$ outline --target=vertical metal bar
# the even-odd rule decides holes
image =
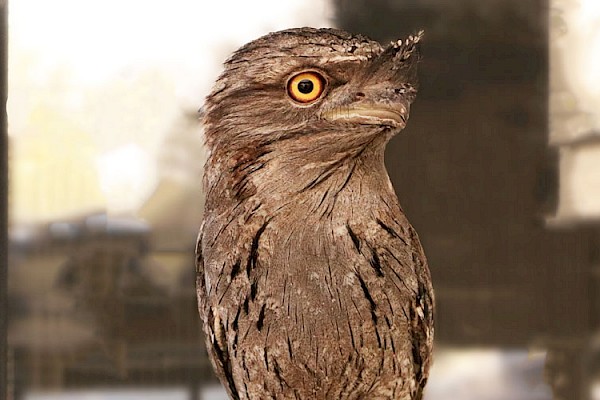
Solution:
[[[0,398],[7,398],[7,368],[8,364],[7,351],[7,312],[8,306],[7,286],[8,254],[8,225],[7,221],[8,217],[8,148],[6,104],[7,94],[7,0],[0,0]]]

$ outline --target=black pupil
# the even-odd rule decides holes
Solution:
[[[298,89],[301,93],[306,94],[310,93],[313,91],[314,87],[312,80],[304,79],[298,83]]]

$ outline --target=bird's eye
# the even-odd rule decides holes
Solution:
[[[294,76],[288,81],[287,90],[288,95],[294,100],[300,103],[310,103],[318,99],[323,92],[325,87],[325,78],[316,72],[310,71],[303,72]]]

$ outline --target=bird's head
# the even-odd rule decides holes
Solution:
[[[422,33],[392,43],[385,47],[360,35],[352,35],[342,30],[301,28],[271,33],[247,44],[234,53],[225,63],[225,69],[207,100],[206,117],[209,141],[228,143],[242,141],[271,141],[294,133],[308,135],[334,131],[338,139],[343,132],[362,132],[367,135],[377,132],[396,132],[404,128],[409,114],[409,109],[417,90],[418,43]]]
[[[206,101],[204,122],[207,147],[213,155],[230,160],[233,166],[259,159],[268,153],[270,158],[279,158],[278,166],[285,162],[291,169],[353,157],[372,145],[383,150],[388,140],[405,126],[417,89],[418,44],[422,33],[391,43],[386,47],[365,37],[334,29],[299,28],[272,33],[244,45],[225,62],[225,68]]]

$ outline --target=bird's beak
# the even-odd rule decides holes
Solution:
[[[382,125],[400,129],[405,127],[408,116],[408,109],[401,103],[393,103],[389,104],[377,103],[358,103],[360,104],[339,107],[327,111],[323,114],[323,118],[330,121],[370,125]]]
[[[356,93],[348,93],[346,99],[341,101],[337,106],[322,113],[321,117],[329,121],[367,125],[378,125],[392,128],[401,129],[405,128],[409,113],[410,104],[416,95],[417,87],[417,67],[419,56],[418,44],[423,35],[422,31],[417,34],[410,36],[406,39],[393,42],[379,55],[371,60],[369,65],[363,70],[362,75],[358,78],[360,91]]]

